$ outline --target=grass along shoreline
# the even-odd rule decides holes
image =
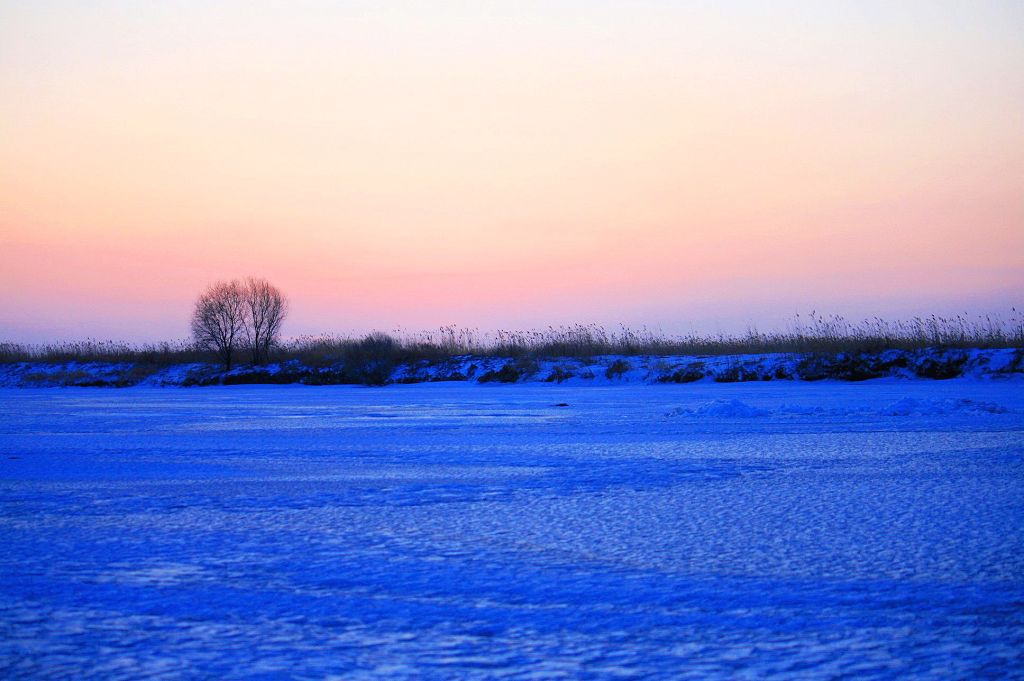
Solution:
[[[708,379],[720,382],[787,379],[814,380],[826,379],[859,380],[889,376],[951,378],[970,373],[998,375],[1020,373],[1024,333],[1024,318],[1013,308],[1008,319],[993,317],[927,317],[895,322],[874,318],[854,324],[838,316],[797,316],[785,331],[761,332],[752,330],[742,335],[670,335],[622,326],[612,331],[597,325],[577,325],[529,331],[498,331],[491,334],[452,326],[416,333],[376,331],[360,337],[302,336],[276,346],[265,366],[240,365],[230,372],[218,369],[216,355],[188,341],[141,344],[93,340],[35,345],[0,343],[0,381],[5,385],[205,385],[238,383],[383,384],[447,380],[472,380],[484,383],[535,380],[561,383],[569,380],[624,379],[661,383],[685,383]]]
[[[587,358],[612,355],[631,356],[709,356],[777,353],[874,353],[890,350],[1024,348],[1024,317],[1013,307],[1007,319],[989,316],[970,318],[965,315],[946,317],[933,316],[893,321],[874,318],[852,323],[840,316],[797,315],[785,331],[760,332],[753,329],[744,334],[697,334],[669,335],[643,328],[635,329],[623,326],[610,330],[596,324],[555,327],[540,330],[483,332],[452,326],[416,333],[375,331],[359,337],[330,335],[296,337],[274,347],[270,360],[276,363],[296,361],[310,367],[330,366],[338,363],[385,359],[395,364],[427,360],[436,361],[464,355],[503,358]],[[163,367],[186,363],[217,362],[216,354],[187,340],[137,344],[120,341],[87,339],[79,341],[33,344],[0,341],[0,363],[25,362],[125,362]]]

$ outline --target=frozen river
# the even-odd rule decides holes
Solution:
[[[0,677],[62,679],[659,678],[1024,678],[1024,382],[964,380],[940,382],[883,380],[857,384],[775,382],[721,385],[585,387],[428,384],[382,388],[277,386],[188,389],[0,389]]]

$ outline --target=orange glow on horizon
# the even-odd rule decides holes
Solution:
[[[888,315],[1009,309],[1024,289],[1024,41],[1019,40],[1024,10],[1008,4],[972,8],[945,2],[916,8],[879,3],[808,4],[773,13],[750,1],[700,9],[609,3],[486,3],[439,12],[408,3],[380,7],[313,3],[304,9],[182,2],[174,11],[115,2],[95,10],[59,1],[0,9],[0,250],[0,341],[107,335],[146,339],[185,335],[191,298],[210,280],[256,273],[288,292],[294,304],[287,334],[458,324],[492,327],[588,321],[642,323],[671,330],[728,319],[780,324],[797,309]]]

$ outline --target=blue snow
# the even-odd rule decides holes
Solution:
[[[883,380],[862,383],[773,383],[581,386],[432,383],[381,388],[270,386],[187,389],[0,389],[0,678],[59,679],[449,679],[1024,678],[1024,383],[1017,380]]]

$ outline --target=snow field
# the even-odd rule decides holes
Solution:
[[[237,678],[512,678],[933,678],[1020,677],[1024,658],[1024,396],[1017,382],[965,380],[600,386],[425,384],[383,388],[280,386],[167,389],[0,390],[0,662],[4,678],[132,679]]]

